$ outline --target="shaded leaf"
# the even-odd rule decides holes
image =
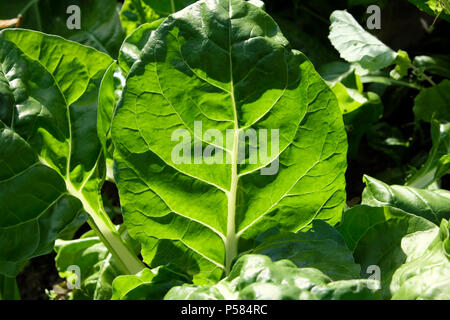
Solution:
[[[289,260],[281,260],[273,263],[270,258],[262,255],[243,255],[235,264],[229,276],[213,286],[185,285],[173,288],[165,296],[164,300],[336,300],[379,299],[380,297],[376,288],[377,282],[373,280],[344,280],[334,282],[319,270],[312,268],[299,268]]]

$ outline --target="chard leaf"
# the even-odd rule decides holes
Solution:
[[[160,0],[125,0],[120,13],[121,22],[128,36],[136,29],[143,24],[147,23],[151,23],[161,18],[164,18],[171,14],[176,12],[195,2],[195,0],[172,0],[168,1]]]
[[[416,97],[414,101],[414,113],[417,120],[422,120],[430,123],[433,118],[441,122],[450,122],[450,80],[446,79],[437,85],[429,88],[423,88],[420,92]]]
[[[343,280],[359,278],[360,270],[359,265],[355,264],[352,253],[347,247],[343,238],[339,232],[326,223],[320,220],[316,220],[312,222],[313,227],[307,232],[291,233],[285,232],[273,235],[266,239],[251,252],[254,254],[259,254],[268,256],[274,261],[288,259],[295,263],[298,268],[316,268],[334,280]]]
[[[392,299],[397,300],[446,300],[450,299],[450,249],[449,226],[448,221],[443,220],[438,233],[434,239],[425,250],[422,255],[409,256],[405,264],[398,268],[394,274],[390,286],[390,290],[392,293]]]
[[[376,287],[378,282],[372,280],[344,280],[334,282],[319,270],[312,268],[299,268],[289,260],[281,260],[273,263],[267,256],[259,255],[243,255],[235,264],[229,276],[213,286],[203,285],[192,285],[186,284],[182,286],[172,288],[165,296],[164,300],[336,300],[369,299],[381,299]]]
[[[113,252],[122,251],[128,262],[123,261],[123,270],[139,271],[141,266],[137,259],[124,246],[103,209],[99,193],[105,176],[105,163],[96,128],[98,90],[103,74],[112,62],[110,57],[95,50],[56,36],[49,36],[35,31],[6,29],[0,33],[0,99],[2,106],[0,117],[1,142],[0,162],[5,163],[0,175],[1,184],[0,205],[3,209],[0,219],[0,249],[1,272],[7,272],[2,268],[9,265],[7,273],[16,272],[10,266],[17,265],[30,258],[50,252],[59,233],[64,233],[78,213],[84,210],[90,215],[93,227],[99,229]]]
[[[378,267],[380,272],[381,290],[384,298],[389,298],[394,294],[390,290],[390,284],[397,269],[414,256],[421,256],[434,238],[436,237],[439,228],[434,224],[423,218],[392,207],[370,207],[362,205],[363,206],[356,206],[344,213],[344,217],[341,224],[338,228],[346,240],[348,246],[353,250],[355,261],[361,265],[361,277],[368,277],[372,266]]]
[[[119,54],[119,64],[123,71],[127,74],[130,70],[132,66],[139,58],[141,52],[148,41],[151,35],[159,26],[165,19],[160,19],[150,23],[146,23],[140,26],[131,33],[125,40],[121,47]]]
[[[390,76],[396,80],[400,80],[408,74],[408,71],[411,66],[411,61],[409,57],[408,53],[402,50],[398,50],[397,55],[397,57],[395,61],[395,68],[390,72]]]
[[[178,286],[190,281],[188,277],[169,268],[171,267],[163,266],[152,270],[148,269],[145,269],[136,275],[132,275],[120,276],[113,281],[113,300],[161,300],[172,287]]]
[[[358,63],[364,68],[373,71],[377,71],[392,64],[395,60],[397,56],[395,52],[361,27],[351,14],[345,11],[338,10],[333,12],[330,18],[331,24],[329,38],[333,45],[340,54],[342,58],[351,63]]]
[[[422,217],[438,225],[440,224],[442,219],[450,219],[450,192],[445,190],[429,190],[419,189],[407,186],[394,185],[390,186],[378,180],[365,175],[364,180],[366,184],[362,197],[362,204],[378,207],[389,206],[397,208],[409,213]]]
[[[240,251],[239,242],[249,241],[270,228],[294,232],[306,227],[315,219],[322,219],[333,225],[339,221],[345,197],[344,186],[347,143],[341,115],[335,97],[303,54],[291,50],[275,23],[263,10],[242,0],[202,0],[167,18],[153,33],[128,75],[125,89],[113,120],[112,136],[115,147],[115,178],[117,182],[125,221],[132,237],[141,242],[144,261],[152,267],[171,263],[181,268],[198,283],[214,282],[230,271],[231,263]],[[279,130],[279,151],[250,163],[247,156],[245,163],[238,162],[239,141],[243,139],[245,129],[263,130]],[[180,143],[171,139],[176,128],[192,134],[194,145],[213,148],[225,163],[198,163],[199,157],[188,156],[180,163],[172,158],[172,152]],[[215,129],[225,139],[222,147],[194,132],[194,124],[200,120],[204,130]],[[269,134],[266,143],[269,149],[276,149]],[[265,172],[273,170],[274,175],[261,175],[261,169]]]

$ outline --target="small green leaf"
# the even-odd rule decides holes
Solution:
[[[254,254],[260,254],[268,256],[274,261],[288,259],[295,263],[297,267],[304,268],[314,268],[318,269],[334,280],[341,280],[359,278],[360,268],[354,261],[351,251],[347,247],[341,235],[328,224],[320,220],[313,221],[312,228],[308,232],[288,233],[286,232],[273,235],[266,239],[251,252]]]
[[[369,267],[374,266],[378,267],[380,271],[381,283],[381,290],[384,298],[390,298],[392,294],[389,287],[393,276],[398,269],[413,256],[421,256],[435,237],[438,231],[438,227],[431,222],[423,218],[392,207],[372,207],[361,205],[346,211],[343,220],[338,229],[343,235],[346,240],[349,247],[353,249],[355,261],[361,265],[361,276],[366,277],[370,276],[369,271]]]
[[[169,290],[173,287],[181,285],[186,282],[190,282],[190,279],[186,276],[166,266],[151,269],[146,269],[135,275],[120,276],[113,281],[113,300],[161,300]]]
[[[408,53],[400,49],[397,53],[397,57],[395,61],[395,67],[390,73],[390,75],[393,79],[398,80],[402,79],[404,77],[408,74],[408,71],[411,66],[411,61],[408,55]]]
[[[295,232],[307,226],[315,219],[323,219],[332,225],[340,220],[345,194],[344,180],[347,144],[342,118],[335,97],[304,55],[292,49],[271,17],[258,7],[242,0],[201,0],[169,17],[152,33],[128,75],[123,95],[113,119],[112,136],[115,147],[115,179],[118,185],[124,219],[132,236],[141,242],[144,261],[151,267],[172,263],[194,278],[195,283],[214,283],[230,270],[231,262],[240,253],[239,242],[251,241],[264,231],[274,227],[284,231]],[[194,134],[194,124],[202,121],[203,130],[214,129],[226,138],[222,146],[223,156],[232,160],[219,163],[176,163],[171,152],[180,143],[172,140],[172,134],[177,128]],[[246,130],[279,130],[279,150],[266,159],[259,157],[256,163],[238,161],[239,140]],[[261,169],[269,167],[279,158],[281,166],[273,175],[261,175]],[[202,141],[202,133],[191,136],[194,144],[212,147],[212,142]],[[189,161],[198,162],[198,158],[189,156]]]
[[[433,145],[430,151],[427,159],[423,166],[409,177],[406,183],[406,185],[418,188],[426,188],[436,182],[448,173],[450,164],[449,165],[450,145],[450,123],[440,123],[436,120],[432,119],[431,124],[431,134]]]
[[[389,288],[392,293],[392,299],[397,300],[446,300],[450,299],[450,256],[448,251],[449,237],[448,221],[443,220],[438,233],[435,238],[421,255],[408,257],[407,262],[395,271]],[[421,238],[416,241],[423,241]]]

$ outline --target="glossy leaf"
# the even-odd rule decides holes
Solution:
[[[121,26],[119,16],[119,4],[114,0],[60,0],[56,1],[50,0],[17,0],[15,1],[2,1],[0,4],[0,18],[15,18],[20,12],[23,16],[21,27],[31,29],[61,36],[67,39],[72,40],[90,46],[115,57],[124,38],[124,32]],[[66,23],[72,21],[73,10],[68,12],[68,8],[73,5],[80,7],[80,19],[81,25],[79,29],[75,28],[69,29]]]
[[[336,300],[380,299],[377,288],[377,282],[373,280],[346,280],[334,282],[319,270],[312,268],[299,268],[289,260],[281,260],[273,263],[270,258],[262,255],[245,255],[236,262],[229,276],[214,286],[201,285],[192,285],[186,284],[182,286],[173,288],[165,296],[165,300]]]
[[[426,188],[440,180],[443,176],[447,174],[450,168],[448,162],[448,158],[450,154],[450,123],[439,123],[438,121],[433,119],[431,122],[431,134],[433,145],[426,161],[420,169],[413,173],[411,177],[408,178],[406,185],[418,188]]]
[[[163,0],[125,0],[120,13],[121,22],[128,36],[136,29],[143,24],[147,23],[151,23],[161,18],[164,18],[171,14],[176,12],[195,2],[195,0],[169,0],[171,1]]]
[[[1,194],[0,203],[4,209],[1,216],[0,245],[7,248],[1,250],[0,260],[7,261],[0,266],[11,269],[12,264],[19,264],[32,257],[50,252],[57,236],[71,226],[71,221],[83,210],[90,214],[96,228],[102,229],[101,233],[107,243],[114,243],[115,249],[111,245],[110,250],[123,250],[124,257],[134,264],[131,269],[138,271],[141,267],[136,258],[130,254],[116,235],[112,224],[103,209],[99,193],[104,180],[105,168],[104,159],[96,128],[98,90],[103,74],[112,62],[110,57],[95,50],[61,38],[27,30],[5,30],[0,33],[0,59],[2,67],[0,71],[0,99],[3,107],[0,115],[2,134],[0,143],[6,146],[1,148],[1,162],[5,163],[1,175],[1,187],[5,189]]]
[[[450,219],[450,192],[445,190],[426,190],[405,186],[394,185],[390,186],[369,176],[364,176],[366,187],[363,192],[362,200],[362,204],[379,207],[388,206],[394,207],[404,211],[427,219],[437,225],[441,224],[441,219]]]
[[[284,231],[298,231],[317,219],[325,219],[332,225],[339,221],[344,200],[344,178],[347,143],[341,116],[334,96],[306,58],[301,53],[291,50],[274,21],[260,8],[241,0],[200,1],[167,18],[151,36],[138,60],[130,70],[123,96],[113,120],[112,136],[115,147],[115,177],[118,184],[124,218],[132,236],[142,243],[144,261],[152,267],[172,263],[182,268],[199,283],[217,280],[230,269],[232,260],[237,256],[239,240],[250,240],[274,226]],[[214,149],[230,163],[175,163],[171,152],[179,143],[170,137],[177,128],[192,132],[195,121],[202,121],[203,130],[215,129],[228,140],[227,147]],[[243,138],[243,130],[279,129],[279,153],[258,159],[256,163],[238,163],[238,141]],[[280,164],[274,175],[261,175],[261,171],[273,170],[278,156]],[[213,141],[203,138],[203,145],[212,148]],[[201,136],[195,133],[194,144],[199,145]],[[189,157],[187,162],[200,160]],[[226,135],[227,128],[232,135]]]
[[[334,47],[338,50],[342,58],[349,62],[359,63],[364,68],[369,70],[376,71],[392,64],[398,55],[395,52],[361,27],[351,14],[345,11],[334,11],[330,18],[331,24],[329,38]]]
[[[173,287],[181,285],[186,282],[190,282],[190,280],[187,276],[177,272],[168,267],[159,267],[152,270],[148,269],[145,269],[137,275],[133,275],[121,276],[115,279],[113,285],[113,300],[161,300],[169,290]]]

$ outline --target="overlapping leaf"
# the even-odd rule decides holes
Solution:
[[[83,209],[90,208],[94,211],[102,207],[98,194],[104,175],[104,163],[96,131],[97,99],[98,88],[103,74],[112,61],[109,57],[97,51],[55,36],[48,36],[38,32],[22,30],[6,30],[0,33],[0,91],[1,111],[0,115],[1,137],[0,160],[3,164],[0,175],[0,201],[2,209],[0,217],[0,256],[2,273],[13,274],[17,272],[17,265],[29,258],[49,252],[56,238]]]
[[[320,271],[314,268],[299,268],[289,260],[281,260],[273,263],[267,256],[259,255],[245,255],[239,259],[228,277],[213,286],[198,286],[186,284],[182,286],[172,288],[165,297],[166,300],[292,300],[341,300],[380,299],[376,280],[344,280],[334,282]]]
[[[442,219],[450,219],[450,192],[446,190],[429,190],[419,189],[407,186],[394,185],[390,186],[369,176],[364,176],[366,187],[363,192],[362,200],[362,204],[378,207],[389,206],[403,210],[403,211],[423,217],[439,226]]]

